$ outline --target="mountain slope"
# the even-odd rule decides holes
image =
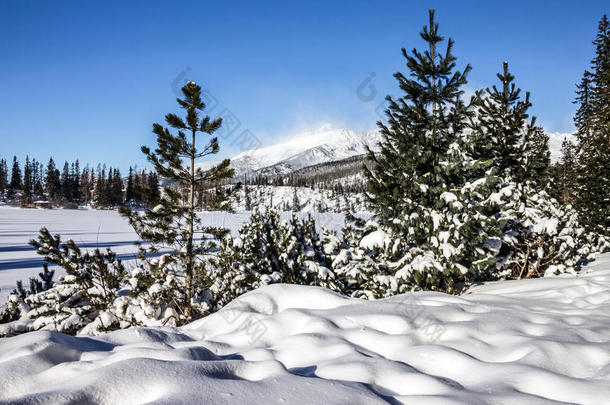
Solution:
[[[236,178],[245,175],[272,175],[285,174],[312,165],[340,160],[366,153],[366,145],[375,148],[381,137],[377,130],[357,132],[341,128],[336,128],[326,125],[317,130],[300,135],[277,144],[246,151],[239,154],[231,159],[231,165],[235,170]],[[210,167],[212,163],[204,162],[198,166],[205,170]]]

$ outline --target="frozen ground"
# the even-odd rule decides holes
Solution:
[[[23,209],[0,206],[0,305],[6,302],[7,295],[15,288],[15,280],[23,280],[26,287],[30,277],[36,277],[42,269],[43,258],[37,254],[28,244],[29,240],[37,237],[39,229],[43,226],[47,227],[53,234],[57,233],[62,236],[62,240],[73,239],[83,248],[110,247],[125,260],[133,258],[136,251],[132,243],[138,238],[129,225],[116,211]],[[228,227],[235,236],[241,224],[249,219],[250,213],[243,211],[232,214],[221,212],[211,212],[202,214],[205,223],[210,225]],[[343,226],[343,215],[332,213],[314,214],[318,225],[338,230]],[[288,219],[292,213],[282,213],[282,218]],[[56,269],[56,280],[62,273],[61,269]]]
[[[379,301],[350,300],[318,287],[273,285],[246,294],[219,312],[182,328],[159,328],[122,330],[94,338],[69,336],[48,332],[36,332],[0,340],[0,403],[59,403],[140,404],[144,403],[281,404],[607,404],[610,397],[610,255],[603,255],[579,276],[490,283],[473,289],[461,297],[429,292],[403,295]]]

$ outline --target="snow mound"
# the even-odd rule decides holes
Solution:
[[[0,340],[0,402],[39,403],[243,403],[373,404],[402,403],[433,404],[546,404],[567,403],[604,404],[610,396],[610,255],[603,255],[578,276],[499,282],[474,287],[462,297],[431,292],[411,293],[373,302],[347,298],[318,287],[273,284],[242,296],[217,313],[181,328],[142,328],[122,330],[97,337],[73,337],[51,332],[36,332]]]

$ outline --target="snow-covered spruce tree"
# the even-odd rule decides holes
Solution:
[[[143,145],[142,150],[154,167],[158,175],[173,183],[177,188],[164,187],[158,206],[143,212],[133,211],[128,208],[121,208],[120,213],[128,218],[130,223],[141,238],[151,244],[147,251],[155,253],[163,249],[171,249],[171,253],[163,256],[165,260],[153,262],[150,271],[156,280],[155,285],[177,292],[180,296],[173,300],[174,308],[180,315],[180,322],[187,322],[196,318],[208,310],[201,296],[205,289],[205,256],[215,245],[206,238],[204,234],[219,234],[221,230],[203,225],[195,210],[195,191],[203,184],[214,184],[233,176],[233,170],[229,168],[229,159],[224,160],[218,165],[207,171],[195,166],[196,160],[219,152],[218,138],[213,137],[201,148],[197,148],[197,135],[201,133],[211,135],[220,128],[222,121],[219,117],[213,120],[208,116],[200,117],[200,112],[206,107],[201,98],[201,87],[194,82],[188,82],[182,89],[184,99],[177,99],[178,104],[187,111],[185,120],[172,113],[165,115],[166,124],[178,131],[176,135],[172,134],[169,129],[159,124],[153,124],[153,132],[157,137],[157,147],[154,151]],[[167,285],[167,275],[171,275],[171,282]],[[195,236],[201,236],[201,241],[197,242]]]
[[[508,71],[508,62],[503,62],[503,72],[496,74],[502,85],[499,90],[495,85],[486,89],[484,94],[479,94],[477,101],[478,108],[471,135],[475,159],[483,161],[488,160],[496,170],[496,174],[502,178],[509,178],[520,183],[527,181],[537,181],[543,178],[550,163],[550,155],[548,147],[548,138],[540,127],[535,125],[535,116],[528,122],[529,116],[527,112],[531,105],[529,92],[521,99],[521,89],[517,88],[514,82],[514,76]]]
[[[610,236],[610,22],[605,14],[599,24],[596,39],[592,42],[595,46],[595,56],[591,62],[590,71],[586,71],[578,88],[576,102],[579,106],[575,117],[577,144],[577,153],[576,175],[574,189],[575,205],[580,215],[580,219],[589,230]]]
[[[467,130],[472,109],[460,99],[470,66],[461,71],[455,69],[456,59],[452,54],[453,40],[449,40],[446,49],[442,54],[438,46],[443,39],[438,33],[438,26],[434,21],[434,11],[430,9],[430,23],[420,34],[429,47],[422,52],[415,49],[410,53],[403,49],[410,75],[394,74],[404,95],[396,101],[388,96],[387,124],[379,123],[382,136],[379,153],[368,153],[374,167],[366,170],[369,202],[374,209],[380,228],[375,234],[378,248],[383,248],[393,281],[393,294],[416,288],[431,289],[455,292],[457,283],[487,277],[486,272],[494,260],[494,245],[486,242],[495,235],[493,218],[482,215],[469,205],[476,202],[469,199],[478,187],[489,187],[488,182],[495,182],[493,176],[469,183],[467,189],[462,189],[469,178],[471,166],[478,165],[466,153],[468,148],[464,134]]]
[[[323,244],[315,227],[315,223],[310,216],[302,220],[295,216],[289,221],[282,221],[278,213],[272,207],[262,208],[257,207],[253,211],[249,222],[245,223],[239,230],[239,238],[233,239],[228,235],[222,240],[220,250],[215,260],[211,261],[209,273],[213,283],[210,290],[214,304],[213,309],[218,309],[240,295],[261,286],[274,283],[284,283],[321,286],[338,291],[342,290],[336,281],[334,275],[329,269],[330,265],[323,249]]]
[[[503,73],[497,74],[502,86],[500,90],[494,86],[478,98],[478,109],[471,136],[475,156],[480,162],[487,159],[503,181],[483,195],[488,209],[482,213],[497,219],[502,233],[496,266],[497,277],[525,278],[575,271],[583,261],[589,259],[591,254],[603,249],[606,243],[592,234],[587,234],[578,223],[574,210],[569,206],[562,206],[544,190],[543,184],[546,180],[549,161],[548,138],[540,127],[535,125],[535,117],[530,120],[527,111],[531,105],[528,92],[524,99],[520,99],[520,89],[513,84],[514,76],[508,72],[508,64],[504,62]]]

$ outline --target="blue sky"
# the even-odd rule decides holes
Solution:
[[[76,159],[93,164],[104,162],[124,169],[130,164],[146,164],[138,148],[143,144],[154,145],[151,123],[162,122],[165,113],[177,111],[175,89],[186,79],[200,83],[216,101],[212,116],[226,109],[241,123],[221,144],[222,156],[229,156],[239,151],[232,144],[235,136],[247,129],[264,144],[274,143],[280,138],[327,123],[356,130],[372,129],[379,118],[375,110],[386,94],[399,95],[392,73],[405,70],[400,48],[421,47],[418,33],[427,20],[427,8],[436,8],[441,35],[453,37],[459,67],[471,63],[470,90],[492,85],[503,60],[507,59],[520,87],[532,93],[533,111],[548,132],[571,132],[574,88],[593,53],[592,43],[600,16],[610,11],[607,1],[500,2],[478,1],[353,1],[337,2],[315,1],[226,1],[115,1],[0,1],[0,157],[16,155],[23,161],[26,154],[46,161],[51,154],[58,162]],[[358,88],[367,78],[371,78],[358,94]]]

